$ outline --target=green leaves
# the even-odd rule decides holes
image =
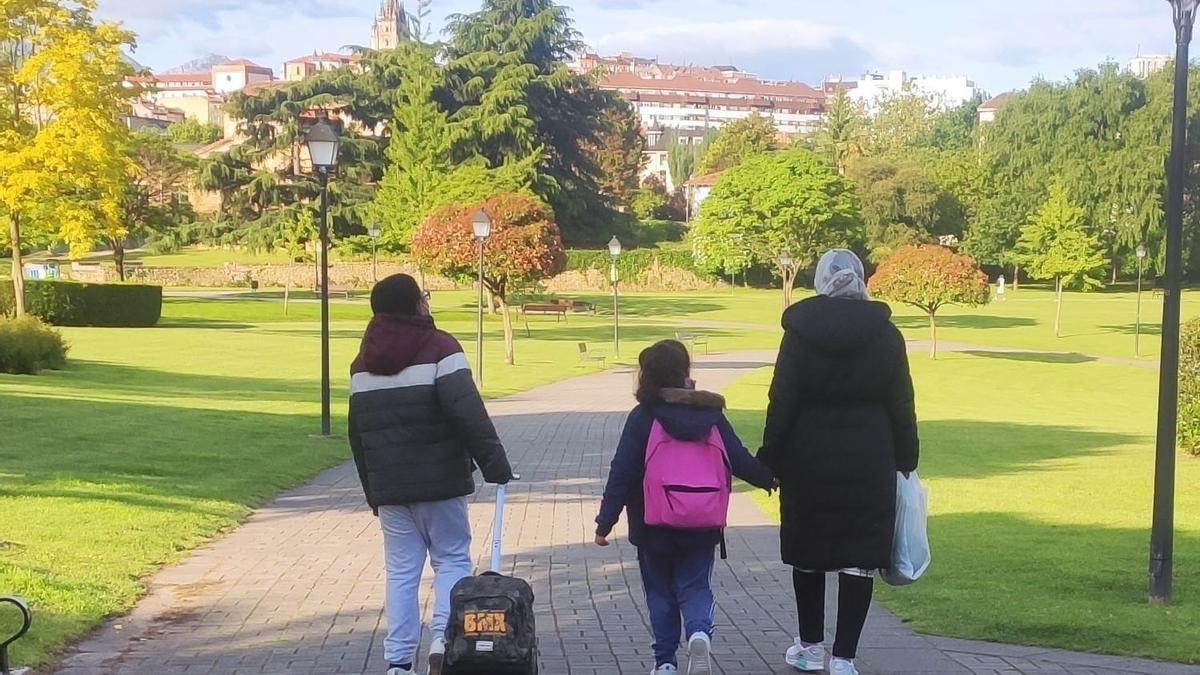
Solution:
[[[829,248],[848,246],[862,238],[852,185],[813,153],[802,148],[752,157],[724,174],[705,202],[692,232],[693,247],[700,267],[712,271],[740,271],[754,264],[774,268],[777,255],[787,248],[801,269],[814,263],[819,255]]]
[[[990,294],[988,278],[973,259],[937,245],[903,246],[884,261],[870,280],[870,292],[883,298],[913,305],[933,316],[943,305],[952,304],[975,306],[986,304]]]
[[[1033,278],[1061,280],[1064,287],[1098,288],[1103,286],[1103,281],[1096,276],[1106,264],[1102,245],[1098,237],[1086,231],[1086,210],[1070,201],[1064,185],[1056,183],[1051,186],[1049,198],[1039,209],[1033,219],[1023,230],[1017,246],[1017,258]]]
[[[772,119],[753,112],[750,116],[724,125],[700,160],[696,171],[702,175],[723,171],[734,167],[751,157],[778,149],[777,130]]]

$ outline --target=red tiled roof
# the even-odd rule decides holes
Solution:
[[[296,63],[306,63],[335,62],[348,64],[357,62],[361,60],[360,55],[346,55],[334,53],[324,53],[302,56],[285,62],[289,64]]]
[[[154,74],[143,76],[129,77],[129,81],[141,84],[172,84],[170,83],[181,84],[195,82],[199,82],[203,86],[211,85],[212,80],[211,73],[179,73],[175,74]]]
[[[686,186],[695,187],[711,187],[715,186],[723,174],[725,172],[721,171],[692,178],[685,183]]]
[[[247,84],[242,90],[242,93],[249,94],[253,94],[260,91],[269,90],[281,89],[293,84],[294,82],[283,80],[270,80],[272,81],[255,82]]]
[[[237,59],[224,64],[217,64],[213,66],[213,70],[223,70],[240,67],[246,70],[264,74],[273,74],[272,69],[257,64],[246,59]]]
[[[683,74],[663,79],[644,78],[634,73],[606,73],[601,79],[600,86],[604,88],[617,89],[730,94],[744,96],[785,97],[819,99],[824,98],[821,94],[807,84],[796,82],[772,84],[755,79],[712,79]]]
[[[979,106],[979,110],[998,110],[1007,104],[1014,95],[1012,92],[1007,92],[998,95],[986,101]]]

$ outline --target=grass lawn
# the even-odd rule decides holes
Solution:
[[[278,493],[349,457],[343,437],[347,371],[370,311],[364,301],[334,303],[333,338],[335,441],[310,438],[319,428],[318,304],[297,302],[285,318],[280,303],[266,294],[251,300],[167,300],[163,324],[153,329],[63,329],[72,347],[70,369],[34,377],[0,376],[0,415],[11,432],[0,438],[0,592],[24,595],[36,609],[33,634],[14,647],[17,664],[46,664],[70,641],[109,616],[127,610],[143,592],[142,578],[213,536],[236,525],[251,509]],[[499,317],[487,317],[485,393],[496,397],[597,369],[596,365],[580,365],[577,343],[587,341],[595,352],[611,354],[611,318],[573,315],[564,324],[543,316],[531,319],[532,337],[518,336],[516,367],[504,366]],[[433,309],[441,325],[458,334],[473,357],[474,317],[471,293],[436,293]],[[660,318],[624,328],[621,354],[629,361],[649,342],[673,334],[672,321]],[[773,344],[776,336],[735,331],[711,331],[714,349]]]
[[[921,632],[1200,663],[1200,491],[1200,459],[1179,458],[1176,555],[1176,605],[1162,610],[1147,605],[1147,561],[1151,507],[1156,374],[1153,370],[1099,363],[1046,361],[1042,356],[949,354],[936,361],[913,358],[923,449],[920,473],[931,490],[931,537],[935,562],[926,579],[909,588],[881,590],[884,602]],[[749,376],[729,393],[737,424],[749,442],[760,439],[769,372]],[[764,496],[763,506],[776,515],[778,506]]]

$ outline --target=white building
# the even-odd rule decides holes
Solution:
[[[1173,57],[1169,55],[1139,55],[1130,60],[1127,67],[1129,72],[1138,78],[1145,79],[1157,72],[1165,68],[1173,62]]]
[[[878,103],[887,97],[899,95],[908,91],[929,97],[935,106],[941,109],[949,109],[957,107],[979,95],[982,91],[973,81],[964,76],[920,76],[910,77],[903,71],[891,71],[887,73],[869,73],[854,81],[845,81],[838,77],[831,78],[826,82],[827,86],[847,88],[847,96],[853,100],[859,102],[869,114],[877,111]]]

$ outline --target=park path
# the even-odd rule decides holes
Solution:
[[[198,675],[383,673],[383,560],[377,523],[366,508],[353,467],[348,463],[325,472],[306,486],[287,492],[253,514],[239,529],[152,577],[149,595],[127,616],[113,621],[73,649],[60,664],[58,675]],[[614,545],[604,550],[589,544],[607,466],[631,401],[632,372],[619,370],[568,380],[488,404],[522,481],[512,486],[506,524],[506,571],[530,580],[536,590],[543,675],[643,675],[651,668],[651,653],[635,554],[619,525]],[[718,563],[715,582],[719,604],[715,654],[719,673],[749,675],[792,672],[780,658],[795,631],[789,571],[778,562],[777,528],[745,495],[735,495],[728,534],[730,559]],[[886,609],[874,608],[858,662],[863,673],[906,675],[961,673],[967,675],[1155,675],[1200,674],[1200,668],[1033,648],[996,645],[915,635]],[[770,364],[771,352],[715,356],[696,364],[699,386],[719,391],[746,373]],[[491,529],[493,489],[484,486],[473,499],[471,513],[480,561]]]

